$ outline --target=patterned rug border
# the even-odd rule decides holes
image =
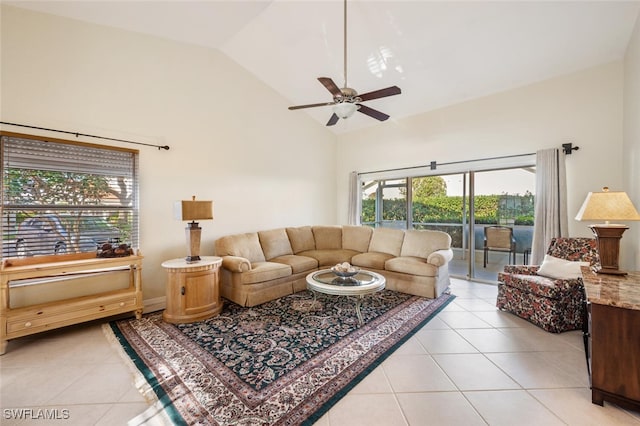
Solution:
[[[412,324],[410,329],[392,345],[387,348],[359,373],[355,376],[337,392],[328,399],[304,420],[299,424],[304,425],[312,425],[330,410],[333,406],[408,340],[447,306],[457,296],[446,293],[433,300],[426,309],[432,311],[416,323]],[[152,368],[148,366],[129,341],[123,332],[119,329],[116,320],[104,325],[104,329],[119,343],[121,349],[137,372],[137,376],[141,378],[146,382],[144,388],[152,390],[156,408],[161,407],[166,417],[174,424],[178,425],[187,424],[179,410],[175,407],[171,397],[159,380]],[[140,391],[145,394],[144,389],[140,386]],[[149,397],[149,391],[145,396]]]
[[[145,386],[138,386],[139,390],[147,400],[150,396],[148,391],[152,391],[155,398],[154,405],[159,405],[164,411],[168,419],[175,425],[186,425],[186,423],[181,415],[172,402],[170,397],[165,391],[158,381],[157,377],[139,356],[133,347],[117,326],[115,320],[103,325],[105,331],[110,331],[112,336],[119,344],[121,349],[136,369],[134,373],[145,381]]]

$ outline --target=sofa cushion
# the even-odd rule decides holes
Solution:
[[[405,232],[403,230],[387,228],[374,228],[368,251],[371,252],[376,252],[389,254],[393,256],[399,256],[400,254]]]
[[[237,256],[247,258],[251,263],[258,262],[263,262],[266,260],[259,241],[258,234],[256,233],[245,233],[222,237],[216,241],[216,254],[219,256]]]
[[[279,256],[292,255],[293,251],[287,234],[284,228],[258,232],[259,240],[266,259],[269,260]]]
[[[242,284],[253,284],[276,279],[286,277],[292,274],[292,268],[288,265],[272,262],[261,262],[252,262],[252,269],[241,274]]]
[[[299,255],[284,255],[270,259],[271,263],[272,262],[282,263],[291,266],[293,274],[302,272],[315,270],[318,266],[318,262],[315,258]]]
[[[384,266],[386,261],[394,257],[393,255],[387,253],[373,252],[364,253],[358,254],[352,257],[351,261],[352,265],[357,266],[363,268],[369,268],[381,270],[384,270]]]
[[[345,225],[342,229],[342,248],[344,249],[353,250],[362,253],[367,252],[373,231],[373,228],[365,226],[355,226]]]
[[[339,226],[313,226],[312,230],[315,242],[315,249],[319,250],[334,249],[342,249],[342,228]]]
[[[332,249],[328,249],[324,250],[310,250],[298,253],[302,255],[316,259],[318,261],[318,265],[321,267],[333,266],[339,263],[347,262],[351,262],[352,257],[359,253],[352,250]]]
[[[449,234],[440,231],[424,230],[406,230],[402,246],[400,256],[405,256],[422,258],[426,259],[429,255],[435,251],[443,249],[449,249],[451,244],[451,238]]]
[[[434,265],[427,263],[426,259],[419,257],[403,256],[401,257],[391,258],[385,262],[384,269],[386,270],[413,275],[435,277],[438,271],[438,267]]]
[[[311,226],[302,226],[304,227],[285,228],[294,254],[297,254],[303,251],[308,250],[315,250],[315,242]]]

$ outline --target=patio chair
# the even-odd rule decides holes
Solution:
[[[595,238],[553,238],[542,265],[506,265],[504,271],[498,274],[498,293],[496,305],[499,309],[509,312],[529,321],[547,331],[557,333],[570,330],[581,329],[584,321],[584,309],[585,293],[580,271],[581,264],[599,268],[599,260]]]
[[[489,251],[509,252],[509,261],[510,263],[513,256],[513,263],[516,263],[516,241],[513,235],[513,230],[511,227],[501,226],[488,226],[484,228],[484,267],[486,268],[488,261],[488,255]]]

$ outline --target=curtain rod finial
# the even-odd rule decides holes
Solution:
[[[572,143],[564,143],[566,144],[562,144],[562,146],[564,154],[568,155],[572,154],[572,151],[577,150],[575,151],[579,150],[579,146],[573,147]]]

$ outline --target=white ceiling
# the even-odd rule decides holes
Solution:
[[[623,58],[640,6],[640,0],[623,2],[610,0],[602,1],[410,1],[348,0],[348,85],[361,93],[396,85],[402,89],[401,95],[366,102],[366,105],[391,115],[391,119],[409,116],[455,103],[539,81]],[[219,49],[295,105],[332,101],[332,96],[316,79],[321,76],[332,78],[339,87],[343,87],[343,2],[334,0],[206,1],[110,1],[88,0],[64,1],[2,1],[7,4],[208,47]],[[377,124],[375,120],[360,113],[346,120],[341,120],[331,130],[342,132]],[[324,125],[331,115],[330,106],[289,112],[292,120],[306,113]]]

